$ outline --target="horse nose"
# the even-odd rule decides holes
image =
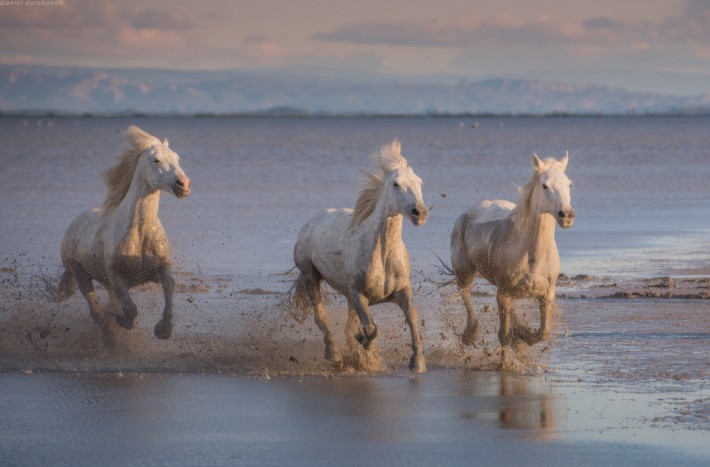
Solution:
[[[558,216],[563,219],[567,217],[571,219],[574,219],[575,217],[575,213],[573,209],[572,209],[567,212],[566,212],[563,210],[558,211]]]
[[[420,215],[420,211],[416,208],[413,208],[411,212],[413,216],[419,217],[418,216]]]
[[[188,188],[190,185],[190,179],[185,176],[181,177],[177,177],[176,185],[182,188]]]

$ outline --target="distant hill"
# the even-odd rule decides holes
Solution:
[[[227,71],[188,71],[137,69],[104,69],[18,66],[4,65],[0,67],[0,113],[36,112],[109,114],[122,113],[171,114],[242,114],[255,113],[272,115],[345,114],[548,114],[553,113],[616,114],[641,113],[694,113],[710,111],[710,95],[687,97],[667,96],[601,86],[503,78],[474,81],[464,79],[453,85],[436,83],[423,84],[381,79],[369,81],[331,78],[312,78],[296,75]]]

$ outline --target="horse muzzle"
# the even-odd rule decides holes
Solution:
[[[411,221],[415,226],[419,226],[423,225],[426,221],[428,214],[428,209],[423,205],[418,205],[410,211],[409,216]]]
[[[189,195],[191,191],[191,184],[190,179],[185,176],[181,176],[183,177],[178,177],[176,181],[173,186],[173,191],[175,195],[178,199],[182,199]]]
[[[575,214],[574,210],[570,208],[571,209],[562,210],[558,211],[557,215],[557,219],[558,225],[562,228],[569,228],[573,225],[575,218]]]

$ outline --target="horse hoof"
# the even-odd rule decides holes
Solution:
[[[128,330],[134,329],[133,328],[134,318],[127,318],[127,317],[123,315],[119,315],[115,317],[116,323],[120,326]]]
[[[170,338],[172,331],[172,322],[161,319],[154,328],[154,334],[156,338],[162,339],[166,339]]]
[[[461,338],[464,345],[474,345],[477,340],[478,340],[479,336],[479,326],[477,321],[471,326],[467,326],[464,331]]]
[[[330,362],[336,367],[342,365],[342,355],[337,349],[333,348],[326,348],[325,353],[325,359]]]
[[[376,328],[375,331],[369,336],[364,335],[366,334],[360,333],[356,335],[355,334],[355,339],[364,349],[369,350],[374,338],[376,337],[377,333]]]
[[[425,361],[423,357],[418,354],[413,354],[410,360],[409,366],[409,370],[414,373],[419,374],[425,373],[427,371]]]

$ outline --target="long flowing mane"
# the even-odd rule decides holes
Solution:
[[[521,217],[524,221],[529,218],[528,214],[532,211],[532,197],[534,189],[539,184],[542,171],[536,171],[533,175],[528,183],[519,190],[519,199],[518,206],[521,211]]]
[[[363,222],[374,210],[378,200],[380,197],[384,182],[390,173],[399,168],[407,167],[407,161],[401,154],[401,143],[396,139],[389,144],[383,146],[378,153],[374,154],[373,158],[378,170],[375,172],[364,172],[366,176],[366,182],[365,186],[361,191],[356,202],[350,227],[356,226]]]
[[[142,130],[136,126],[130,126],[125,133],[125,137],[129,144],[121,153],[117,158],[116,164],[105,172],[104,179],[107,189],[107,195],[103,204],[104,215],[108,214],[118,206],[128,192],[129,188],[141,154],[147,147],[160,143],[159,139]]]

